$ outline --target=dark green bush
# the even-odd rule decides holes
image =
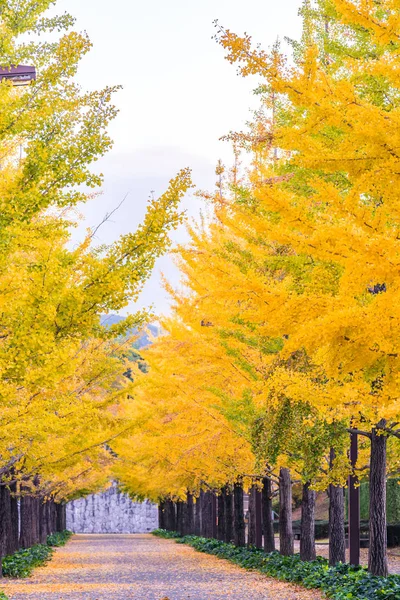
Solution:
[[[4,557],[2,562],[3,570],[3,576],[13,578],[24,578],[29,577],[35,568],[43,565],[51,559],[54,547],[64,545],[72,535],[68,530],[61,533],[58,533],[48,536],[46,544],[39,544],[27,549],[21,549],[12,555]]]
[[[329,567],[328,561],[320,556],[313,562],[302,562],[298,554],[285,558],[276,552],[267,555],[261,550],[254,548],[238,547],[215,540],[191,536],[180,538],[178,534],[159,530],[154,534],[162,537],[173,538],[179,543],[185,543],[190,545],[198,551],[209,553],[228,560],[247,569],[254,569],[267,575],[282,580],[300,584],[309,589],[319,589],[325,592],[327,596],[335,600],[400,600],[400,575],[392,575],[386,578],[373,576],[363,567],[353,567],[347,564],[341,564],[335,567]]]
[[[65,531],[52,534],[47,537],[47,545],[51,547],[59,547],[65,545],[72,535],[73,535],[71,531],[65,530]]]

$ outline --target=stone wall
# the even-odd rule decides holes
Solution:
[[[67,528],[75,533],[148,533],[158,527],[158,510],[156,505],[149,502],[137,503],[132,501],[128,495],[120,493],[115,484],[110,489],[103,493],[89,496],[85,498],[70,502],[67,506]]]

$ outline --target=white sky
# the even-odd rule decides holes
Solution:
[[[218,19],[221,24],[239,34],[246,32],[268,49],[278,37],[299,37],[300,22],[297,12],[302,0],[146,0],[58,0],[57,12],[67,11],[77,18],[77,29],[87,31],[94,45],[92,52],[83,59],[78,78],[86,88],[95,89],[107,85],[120,84],[124,87],[114,100],[121,112],[110,129],[115,145],[113,151],[100,163],[105,179],[103,195],[83,207],[87,227],[95,225],[128,194],[128,199],[110,222],[101,228],[98,235],[98,243],[109,243],[123,233],[134,229],[143,216],[150,189],[161,195],[169,181],[181,167],[191,166],[195,182],[201,188],[212,188],[215,180],[214,169],[217,158],[230,161],[230,148],[218,139],[230,130],[241,130],[250,115],[249,110],[258,106],[251,92],[258,81],[239,78],[234,67],[225,60],[223,50],[212,38],[214,34],[213,20]],[[168,310],[168,301],[159,283],[161,270],[173,281],[177,281],[177,274],[168,256],[158,262],[154,275],[142,295],[140,306],[154,304],[158,313]],[[191,196],[184,203],[191,215],[198,212],[198,201]],[[184,232],[177,232],[174,239],[183,240]]]

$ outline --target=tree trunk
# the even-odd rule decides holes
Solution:
[[[166,529],[165,516],[165,512],[166,508],[165,503],[164,501],[160,501],[158,507],[159,529]]]
[[[176,504],[176,531],[181,535],[183,535],[183,502],[179,500],[178,500]]]
[[[10,492],[7,486],[3,485],[0,485],[0,555],[5,556],[13,553],[12,544],[12,532],[11,509],[11,499]]]
[[[48,533],[47,528],[46,509],[43,498],[39,498],[39,540],[41,544],[45,544],[46,542]]]
[[[194,532],[195,536],[200,536],[201,534],[201,497],[200,495],[197,499],[196,497],[195,511]]]
[[[248,501],[248,533],[247,544],[250,548],[250,546],[255,546],[256,542],[255,504],[255,489],[253,485],[249,490]]]
[[[20,544],[21,548],[27,549],[33,546],[33,522],[32,507],[33,509],[32,497],[28,495],[22,495],[20,502],[21,525],[20,534]]]
[[[175,531],[176,529],[176,520],[175,505],[173,501],[171,500],[167,500],[166,503],[166,527],[168,531]]]
[[[312,561],[316,559],[315,536],[315,504],[316,496],[315,491],[310,489],[310,482],[303,484],[302,497],[301,528],[300,549],[300,557],[302,561]]]
[[[264,550],[267,554],[275,551],[275,539],[273,525],[272,496],[272,483],[270,478],[263,478],[262,501],[262,514],[263,522],[264,544]]]
[[[280,547],[280,554],[286,556],[294,555],[294,540],[292,522],[292,485],[290,471],[286,468],[280,468],[280,483],[279,490],[280,506],[279,525]]]
[[[245,526],[244,517],[243,494],[243,487],[241,483],[234,483],[234,536],[234,544],[237,546],[245,546]]]
[[[373,575],[385,577],[388,575],[387,548],[387,527],[386,504],[386,467],[387,437],[384,435],[379,435],[375,429],[372,431],[371,442],[370,475],[369,489],[370,507],[369,532],[370,538],[368,568]]]
[[[225,489],[224,502],[225,500],[225,536],[224,541],[227,543],[231,543],[233,539],[233,498],[231,490],[228,486]]]
[[[66,528],[64,524],[64,516],[65,504],[63,503],[56,503],[56,516],[57,524],[56,528],[57,532],[62,533]]]
[[[331,484],[329,487],[329,564],[333,566],[339,563],[344,563],[346,560],[345,551],[346,547],[345,536],[344,513],[344,489],[340,486],[335,486]]]
[[[32,498],[32,540],[34,545],[40,543],[40,522],[39,524],[40,516],[40,498],[36,496]]]
[[[206,538],[212,538],[214,533],[213,529],[213,519],[212,492],[208,491],[202,493],[201,510],[201,520],[202,536]]]
[[[12,484],[10,489],[11,493],[11,517],[12,537],[12,541],[13,549],[12,553],[16,552],[19,548],[19,512],[17,492],[17,483]]]
[[[217,496],[215,492],[211,493],[212,514],[211,512],[212,524],[212,538],[217,539]]]
[[[218,497],[218,522],[217,535],[217,539],[223,541],[225,540],[225,527],[226,523],[225,518],[225,498],[226,492],[225,488],[222,488],[219,496]]]
[[[62,506],[63,507],[62,511],[62,515],[63,521],[62,519],[63,527],[63,531],[66,531],[67,529],[67,504],[64,502]]]
[[[186,525],[186,534],[189,535],[193,535],[194,531],[194,511],[193,496],[192,494],[188,492],[187,495],[187,500],[186,505],[187,503]]]

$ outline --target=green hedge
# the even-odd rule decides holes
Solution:
[[[363,567],[354,567],[347,564],[340,564],[335,567],[329,567],[328,561],[320,556],[313,562],[301,562],[299,555],[284,557],[276,552],[267,555],[261,550],[254,548],[239,547],[216,540],[190,536],[180,537],[178,533],[162,530],[156,530],[153,534],[165,538],[173,538],[179,543],[187,543],[198,551],[211,554],[228,560],[247,569],[253,569],[272,577],[285,581],[299,584],[309,589],[320,589],[330,598],[337,600],[400,600],[400,575],[392,575],[386,578],[373,576]]]
[[[55,547],[65,545],[73,533],[67,531],[60,533],[56,533],[48,536],[46,544],[39,544],[27,549],[22,549],[11,555],[4,557],[2,563],[4,577],[17,578],[24,578],[29,577],[35,568],[44,564],[50,560]]]

